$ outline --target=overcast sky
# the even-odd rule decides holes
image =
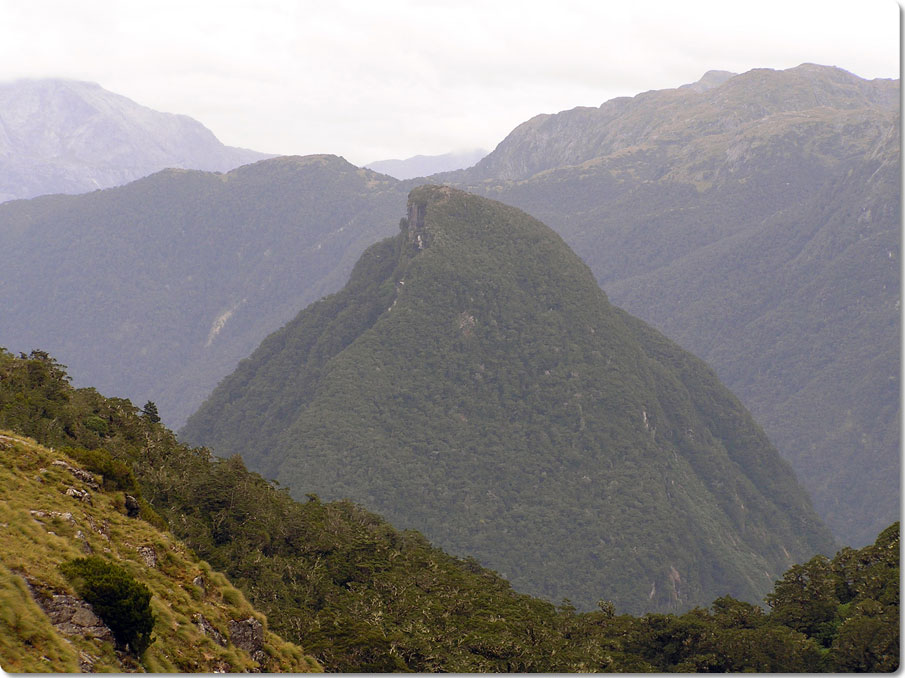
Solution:
[[[551,113],[581,105],[594,107],[611,98],[693,82],[711,68],[741,72],[760,67],[783,69],[807,62],[838,66],[866,78],[898,78],[900,8],[895,0],[641,0],[369,0],[0,0],[0,81],[28,77],[60,77],[92,81],[154,109],[190,115],[209,127],[224,143],[283,154],[336,153],[359,166],[375,160],[482,147],[491,151],[514,126],[539,113]]]

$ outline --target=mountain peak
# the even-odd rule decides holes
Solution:
[[[703,92],[717,87],[738,74],[733,72],[722,70],[708,70],[697,82],[689,84],[683,85],[678,89],[689,89],[698,92]]]
[[[697,82],[674,89],[654,90],[631,97],[621,97],[605,102],[598,108],[579,107],[552,115],[536,116],[515,128],[493,151],[470,170],[465,170],[456,182],[471,183],[491,178],[506,181],[524,180],[545,171],[644,151],[671,154],[682,153],[690,142],[698,143],[774,116],[811,111],[815,109],[846,111],[876,107],[890,112],[899,106],[898,81],[879,80],[867,81],[836,67],[804,64],[793,69],[777,70],[762,68],[736,75],[726,71],[709,71]]]
[[[603,596],[625,610],[682,609],[727,593],[757,601],[792,559],[832,548],[832,540],[814,515],[794,477],[748,415],[705,366],[647,326],[612,307],[587,267],[550,228],[516,208],[444,186],[423,186],[411,191],[401,234],[371,247],[359,260],[345,289],[312,305],[267,340],[222,383],[182,431],[185,438],[225,456],[240,450],[250,467],[275,477],[297,496],[347,497],[387,516],[394,525],[416,528],[453,553],[474,555],[524,590],[556,600],[566,596],[587,609]]]
[[[223,171],[270,156],[264,153],[224,146],[209,129],[188,116],[155,111],[91,82],[59,79],[31,79],[0,83],[0,201],[52,193],[78,193],[124,184],[168,167]]]

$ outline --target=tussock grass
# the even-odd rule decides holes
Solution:
[[[0,667],[9,672],[79,672],[79,653],[92,658],[94,671],[209,672],[220,670],[240,672],[259,668],[249,654],[230,645],[222,647],[205,635],[194,619],[201,614],[228,639],[229,620],[256,617],[266,625],[266,620],[222,574],[215,571],[170,534],[141,519],[126,516],[123,492],[91,488],[65,467],[52,462],[60,460],[79,468],[76,459],[5,431],[0,431],[0,594]],[[78,636],[64,636],[54,626],[29,593],[23,575],[27,575],[43,592],[75,595],[70,583],[61,575],[59,564],[90,553],[115,561],[152,592],[151,607],[155,617],[154,641],[140,658],[121,660],[110,643]],[[319,666],[298,648],[265,630],[267,671],[292,672],[318,670]],[[157,559],[156,566],[149,566],[138,549],[151,546]],[[90,492],[90,502],[65,494],[69,488]],[[199,574],[205,578],[204,590],[192,583]]]

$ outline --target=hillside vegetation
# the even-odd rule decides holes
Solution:
[[[519,589],[554,600],[567,598],[587,610],[603,597],[626,611],[684,610],[726,593],[756,602],[786,567],[817,552],[831,553],[834,545],[792,474],[756,424],[707,367],[650,328],[610,306],[588,270],[555,233],[517,209],[447,188],[423,187],[412,191],[401,234],[366,251],[345,290],[314,304],[272,336],[222,384],[182,431],[188,441],[209,445],[219,455],[242,454],[250,467],[287,485],[297,499],[312,491],[328,499],[348,498],[387,517],[396,526],[416,528],[451,553],[473,556],[501,573]]]
[[[625,615],[603,600],[595,612],[579,613],[567,603],[559,606],[513,592],[506,581],[470,559],[451,558],[412,531],[399,532],[380,518],[346,502],[324,503],[312,496],[301,504],[245,468],[239,459],[222,460],[182,445],[154,419],[152,407],[140,411],[125,400],[103,397],[91,389],[72,389],[61,366],[43,352],[17,358],[0,350],[0,425],[79,451],[70,468],[90,461],[98,482],[128,485],[133,476],[139,487],[139,504],[146,500],[191,549],[227,573],[284,637],[300,643],[331,671],[540,671],[756,671],[760,672],[895,671],[899,662],[899,532],[897,524],[882,533],[875,544],[859,550],[843,549],[832,560],[820,556],[788,570],[768,597],[768,610],[724,596],[686,614]],[[6,669],[27,671],[52,665],[62,671],[75,670],[76,657],[29,601],[18,576],[9,579],[3,570],[0,615],[0,663]],[[64,531],[69,518],[50,515],[22,520],[24,544],[64,546],[60,558],[81,556],[81,538]],[[168,547],[157,560],[166,572],[185,553],[205,580],[187,587],[197,597],[202,583],[244,614],[247,608],[218,574],[160,532],[152,533]],[[23,475],[36,494],[23,494],[49,506],[72,498],[59,492],[63,485],[32,482],[30,471]],[[4,450],[28,450],[27,460],[61,458],[16,434],[4,434]],[[152,588],[160,577],[134,558],[135,539],[124,551],[122,563]],[[114,489],[115,510],[109,525],[150,528],[146,520],[121,515],[126,496]],[[119,668],[108,652],[95,654],[96,643],[75,641],[98,667]],[[71,469],[51,464],[45,477],[73,484]],[[184,584],[172,583],[162,599],[183,600]],[[108,545],[104,538],[82,529],[90,544]],[[199,653],[213,650],[205,639],[192,636]],[[181,606],[166,617],[183,620]],[[225,608],[215,603],[210,619]],[[17,464],[7,454],[3,468]],[[47,575],[65,587],[56,571]],[[205,605],[218,597],[204,593]]]
[[[589,266],[612,300],[708,362],[755,417],[813,497],[816,511],[843,543],[865,544],[899,514],[900,185],[899,81],[862,79],[837,68],[807,64],[784,71],[710,72],[696,83],[533,118],[520,125],[474,168],[431,178],[520,207],[556,230]],[[171,170],[120,188],[79,196],[56,196],[0,204],[0,247],[6,255],[0,285],[7,292],[0,343],[14,351],[47,350],[69,366],[75,382],[159,405],[164,422],[179,428],[215,386],[270,333],[292,319],[302,307],[340,288],[365,247],[393,234],[409,190],[426,179],[400,182],[327,155],[264,161],[223,175]]]
[[[163,528],[163,523],[146,504],[129,506],[140,491],[126,466],[118,476],[108,454],[94,453],[93,462],[107,458],[106,476],[89,472],[79,460],[87,458],[83,449],[51,450],[6,430],[0,433],[0,521],[3,531],[0,559],[0,664],[6,672],[150,671],[159,672],[299,672],[319,670],[318,663],[268,630],[266,618],[248,603],[244,595]],[[99,567],[120,568],[124,576],[103,590],[88,586],[76,592],[71,572],[85,557],[94,558]],[[90,608],[81,600],[94,590],[102,594]],[[128,580],[140,595],[138,599],[128,590]],[[148,595],[149,603],[139,600],[142,588]]]
[[[52,196],[0,205],[0,248],[7,254],[0,279],[6,298],[0,345],[18,351],[46,350],[70,366],[76,383],[126,395],[137,402],[159,401],[162,420],[177,428],[239,360],[249,354],[266,334],[282,325],[307,304],[342,285],[360,253],[378,239],[391,233],[405,200],[394,179],[352,166],[337,156],[278,157],[221,174],[171,169],[118,188],[77,196]]]

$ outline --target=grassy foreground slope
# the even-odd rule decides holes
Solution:
[[[0,665],[7,672],[149,671],[156,672],[301,672],[319,670],[319,665],[297,646],[286,642],[267,629],[267,621],[228,580],[162,527],[161,520],[146,506],[131,517],[126,507],[131,496],[115,483],[116,477],[90,473],[79,463],[79,450],[53,450],[4,430],[0,434],[0,523],[3,527],[0,578]],[[79,596],[59,566],[91,554],[122,568],[149,591],[153,624],[150,646],[141,653],[129,651],[85,609],[77,610]],[[237,638],[242,629],[257,628],[258,640],[249,644]],[[125,489],[135,494],[138,487]]]

